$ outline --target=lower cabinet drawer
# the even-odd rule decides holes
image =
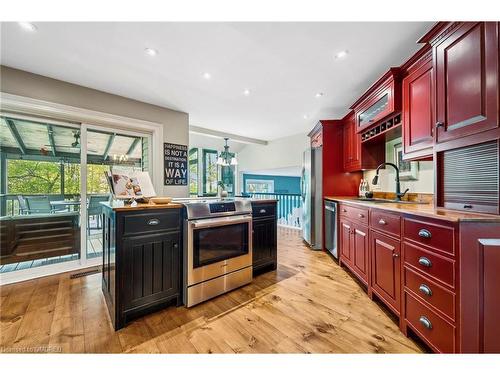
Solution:
[[[359,222],[368,225],[368,209],[363,208],[359,207],[355,207],[343,204],[342,203],[339,207],[339,215]]]
[[[416,272],[404,266],[404,287],[420,297],[435,308],[455,322],[455,294],[447,289],[422,276]]]
[[[180,230],[181,214],[179,209],[165,209],[163,210],[151,210],[145,213],[132,213],[123,215],[123,236],[147,233],[153,232],[174,231]]]
[[[415,267],[426,275],[434,278],[448,285],[453,288],[455,285],[455,262],[449,259],[429,251],[423,249],[407,242],[403,243],[403,256],[405,264]]]
[[[436,351],[446,353],[455,353],[455,327],[437,315],[409,294],[405,293],[404,299],[405,309],[405,321],[414,331]]]

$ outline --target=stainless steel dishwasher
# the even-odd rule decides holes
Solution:
[[[325,230],[325,247],[334,257],[338,259],[337,242],[337,203],[329,200],[324,200]]]

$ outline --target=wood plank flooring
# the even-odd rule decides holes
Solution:
[[[312,251],[303,245],[297,230],[280,228],[278,239],[278,270],[256,277],[252,284],[189,309],[171,307],[139,319],[116,333],[111,326],[101,289],[100,273],[71,280],[68,273],[0,287],[1,294],[0,317],[0,351],[7,352],[45,351],[76,353],[266,353],[417,353],[423,351],[420,347],[402,334],[388,312],[370,299],[358,284],[325,253]]]

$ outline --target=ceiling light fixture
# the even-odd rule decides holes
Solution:
[[[224,167],[230,166],[234,166],[238,164],[237,159],[229,152],[229,148],[228,143],[229,138],[224,138],[225,142],[224,151],[221,152],[218,157],[217,161],[217,165],[226,166]]]
[[[211,74],[207,72],[206,72],[203,74],[203,78],[207,79],[207,80],[211,79]]]
[[[249,89],[245,89],[243,92],[243,93],[245,96],[249,96],[250,94],[250,90]]]
[[[158,53],[158,51],[152,48],[145,48],[145,53],[148,55],[153,57],[157,55]]]
[[[320,92],[319,92],[314,95],[316,96],[314,97],[319,98],[324,96],[324,93]]]
[[[37,28],[33,23],[27,22],[18,22],[19,26],[25,30],[28,31],[33,32],[37,30]]]
[[[335,56],[335,59],[341,59],[347,56],[348,52],[347,50],[341,50],[343,51],[339,51]]]

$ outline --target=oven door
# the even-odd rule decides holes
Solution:
[[[189,286],[238,270],[252,265],[252,215],[241,215],[240,216],[213,218],[209,219],[193,220],[188,223],[188,235],[187,284]]]

